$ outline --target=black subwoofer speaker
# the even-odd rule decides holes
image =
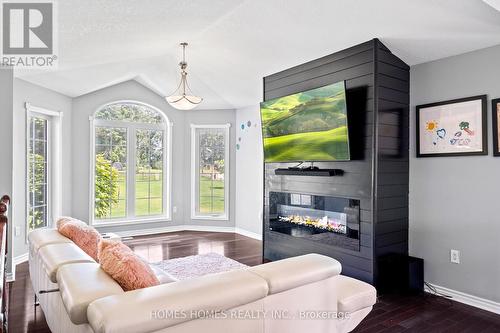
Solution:
[[[379,257],[378,262],[378,278],[376,283],[378,292],[382,294],[387,293],[419,294],[424,292],[424,272],[423,259],[399,254],[390,254]]]

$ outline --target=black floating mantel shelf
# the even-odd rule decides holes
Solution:
[[[324,177],[341,176],[345,173],[342,169],[330,169],[308,168],[279,168],[275,170],[275,174],[278,175],[306,176],[320,176]]]

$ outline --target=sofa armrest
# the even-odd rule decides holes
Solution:
[[[253,267],[248,270],[261,277],[267,281],[269,288],[269,294],[274,294],[315,282],[327,279],[333,276],[341,274],[341,264],[335,259],[325,256],[317,254],[309,254],[281,260]]]
[[[87,309],[87,317],[95,333],[128,332],[150,332],[159,330],[198,318],[195,316],[200,313],[211,313],[227,310],[265,298],[268,293],[268,287],[266,281],[256,275],[245,270],[237,270],[223,273],[214,274],[192,279],[126,292],[122,294],[106,297],[92,302]]]
[[[338,302],[338,308],[340,312],[352,313],[363,309],[372,307],[376,303],[377,295],[376,289],[371,285],[365,282],[342,275],[337,278]]]

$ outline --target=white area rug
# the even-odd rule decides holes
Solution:
[[[195,255],[181,258],[166,260],[159,262],[150,264],[159,268],[168,273],[178,280],[183,280],[210,274],[223,272],[246,268],[248,266],[216,253],[207,253],[209,254]]]

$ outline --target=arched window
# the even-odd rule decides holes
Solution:
[[[92,192],[93,202],[91,214],[95,223],[115,223],[135,221],[165,220],[170,218],[170,140],[170,122],[159,110],[147,104],[131,101],[124,101],[107,104],[96,111],[92,120],[93,140]]]

